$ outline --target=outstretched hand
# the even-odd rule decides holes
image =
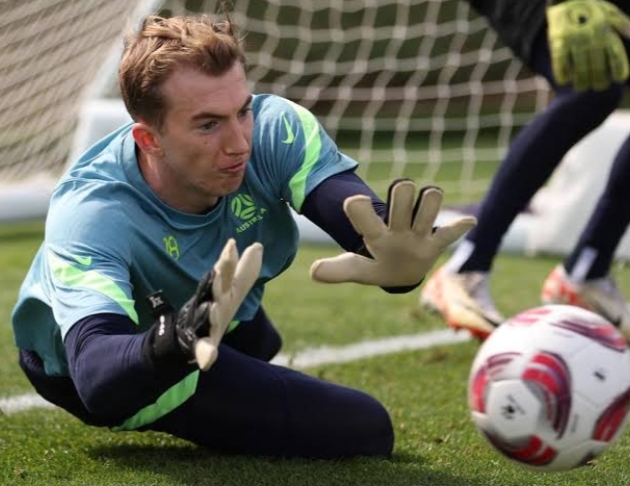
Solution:
[[[234,239],[229,239],[213,269],[213,277],[211,283],[211,298],[208,316],[209,322],[209,335],[198,339],[194,346],[195,358],[200,369],[205,371],[209,369],[218,356],[218,346],[236,312],[258,277],[261,269],[263,246],[259,243],[255,243],[246,248],[240,260]]]
[[[196,362],[201,370],[207,371],[217,359],[219,343],[241,304],[259,276],[262,265],[263,246],[258,242],[247,247],[240,258],[234,240],[230,239],[225,245],[212,270],[201,278],[193,295],[176,313],[161,290],[147,296],[147,303],[156,322],[147,333],[143,349],[143,353],[151,366],[158,367],[176,362],[183,358],[190,363]]]
[[[415,199],[416,185],[411,179],[395,180],[389,188],[388,201],[388,220],[387,225],[376,213],[368,196],[360,195],[348,197],[344,202],[344,210],[356,231],[362,236],[370,257],[348,252],[334,257],[317,260],[312,264],[310,272],[313,280],[325,283],[351,282],[384,287],[401,287],[417,285],[431,268],[441,253],[451,244],[476,225],[476,219],[471,216],[457,218],[445,225],[433,228],[443,200],[443,192],[440,188],[431,186],[422,188]]]

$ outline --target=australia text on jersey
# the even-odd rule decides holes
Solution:
[[[238,234],[253,226],[262,220],[267,210],[264,208],[258,208],[250,195],[242,193],[237,195],[232,199],[231,208],[234,215],[244,222],[234,229]]]

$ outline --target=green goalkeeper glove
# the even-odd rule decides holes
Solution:
[[[195,294],[176,314],[161,292],[150,295],[147,300],[156,319],[154,326],[150,329],[148,338],[145,342],[144,354],[153,365],[166,364],[184,359],[191,363],[196,361],[201,370],[206,371],[212,366],[218,355],[218,346],[236,312],[258,277],[261,269],[263,248],[261,244],[255,243],[246,248],[240,260],[234,239],[229,239],[212,271],[199,281]]]
[[[565,85],[571,83],[576,91],[583,91],[588,89],[605,90],[612,82],[619,83],[623,82],[629,77],[629,68],[628,57],[620,36],[626,37],[630,36],[630,18],[614,5],[604,0],[567,0],[560,3],[554,1],[546,10],[549,46],[554,77],[559,85]]]
[[[325,283],[353,282],[384,287],[405,287],[418,285],[443,251],[451,244],[476,225],[476,219],[470,216],[458,218],[441,227],[434,228],[434,223],[439,211],[444,192],[438,187],[424,187],[415,200],[416,185],[411,179],[395,180],[389,188],[388,203],[388,225],[375,212],[370,197],[363,195],[351,196],[344,201],[344,210],[356,231],[363,236],[365,246],[372,258],[349,252],[331,258],[321,259],[314,262],[311,268],[311,276],[313,280]]]

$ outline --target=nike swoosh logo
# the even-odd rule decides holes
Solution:
[[[85,257],[83,256],[73,255],[73,258],[80,264],[87,267],[91,265],[92,261],[92,257],[91,256]]]
[[[283,144],[291,144],[293,143],[295,139],[295,135],[289,122],[284,113],[282,116],[282,118],[286,131],[286,136],[285,140],[282,141]]]

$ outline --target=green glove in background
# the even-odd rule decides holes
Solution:
[[[567,0],[547,7],[548,37],[554,76],[559,85],[573,84],[576,91],[592,89],[600,91],[609,87],[611,83],[622,83],[628,78],[630,71],[627,54],[620,36],[630,37],[630,18],[616,6],[604,0]]]

